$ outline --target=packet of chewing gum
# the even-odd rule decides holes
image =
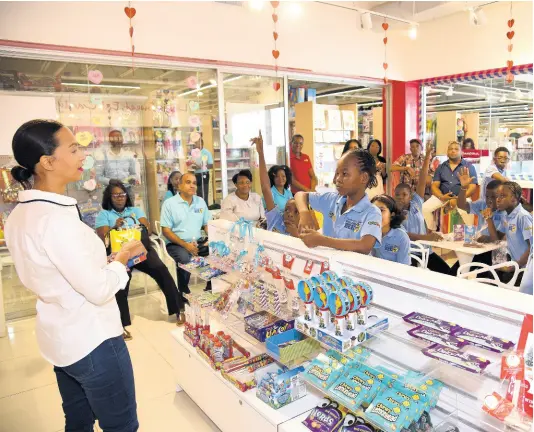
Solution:
[[[463,339],[469,344],[475,346],[495,352],[501,353],[510,349],[514,346],[513,342],[492,336],[472,330],[465,328],[460,328],[453,333],[454,337]]]
[[[432,328],[445,333],[452,334],[457,330],[462,328],[454,323],[449,322],[433,317],[417,312],[413,312],[404,316],[403,319],[406,322],[414,324]]]
[[[459,368],[475,373],[481,373],[490,363],[490,361],[484,358],[475,356],[443,346],[436,344],[422,350],[422,353],[427,356]]]
[[[434,344],[436,343],[450,348],[459,350],[465,346],[468,342],[455,335],[444,333],[433,328],[427,327],[421,325],[406,332],[413,337],[429,342],[429,344]]]

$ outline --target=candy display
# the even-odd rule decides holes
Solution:
[[[435,344],[422,350],[423,354],[427,356],[459,368],[475,373],[481,373],[490,364],[489,360],[456,350],[442,345]]]
[[[257,371],[255,375],[257,384],[256,393],[257,397],[273,408],[278,409],[296,400],[306,396],[307,392],[305,383],[300,379],[300,374],[305,368],[299,367],[289,370],[284,368],[280,369],[278,365],[273,364]]]
[[[184,339],[192,345],[196,347],[199,343],[200,337],[203,331],[210,331],[209,316],[209,308],[216,302],[220,295],[209,292],[203,292],[202,294],[196,295],[188,295],[189,304],[185,304],[185,315],[186,321],[184,325]]]
[[[217,334],[211,334],[208,330],[204,330],[200,335],[197,347],[198,353],[207,360],[214,369],[220,369],[223,363],[224,362],[230,359],[242,359],[250,357],[250,353],[234,341],[231,336],[224,333],[224,331],[218,331]]]
[[[457,330],[453,333],[456,338],[460,338],[464,340],[469,344],[475,346],[489,350],[494,352],[501,353],[510,349],[514,346],[513,342],[492,336],[472,330],[463,328]]]
[[[335,401],[333,401],[328,398],[324,398],[320,402],[310,413],[303,423],[310,431],[315,432],[377,432],[377,430],[360,415],[356,416],[349,412],[344,406],[340,405]]]
[[[211,267],[207,259],[202,257],[193,257],[188,264],[179,264],[179,268],[180,267],[187,271],[192,272],[197,271],[196,274],[201,278],[208,281],[222,275],[226,273],[220,269]]]
[[[261,311],[245,318],[245,331],[252,336],[261,342],[263,342],[268,338],[277,334],[285,332],[294,328],[294,320],[287,321],[279,318],[266,311]]]
[[[347,277],[339,277],[334,271],[326,271],[321,274],[298,282],[297,291],[299,297],[304,304],[304,315],[296,319],[296,328],[305,334],[339,351],[345,351],[363,342],[379,332],[388,328],[388,318],[374,314],[369,319],[367,310],[373,299],[373,290],[369,284],[362,282],[355,282]]]
[[[403,320],[409,323],[418,325],[422,325],[426,327],[432,328],[445,333],[452,334],[456,331],[462,328],[454,323],[435,318],[421,313],[415,312],[410,313],[410,314],[403,316]]]
[[[436,343],[450,348],[459,350],[465,346],[468,342],[461,338],[450,334],[439,331],[429,327],[422,326],[418,326],[406,332],[413,337],[426,341],[430,344],[434,344]]]
[[[261,354],[247,359],[243,359],[235,362],[225,362],[221,367],[221,375],[241,391],[244,392],[256,387],[255,371],[268,365],[274,362],[272,358],[265,354]]]
[[[294,329],[269,337],[266,341],[267,352],[281,363],[286,364],[297,361],[303,358],[306,359],[310,357],[320,349],[320,344],[316,341],[306,337],[301,333]]]

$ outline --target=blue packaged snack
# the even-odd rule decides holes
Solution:
[[[385,431],[401,431],[404,426],[410,423],[411,404],[410,401],[404,399],[396,394],[398,389],[392,388],[386,390],[377,397],[372,402],[365,412],[366,418],[373,424]]]
[[[354,400],[353,406],[358,407],[363,404],[367,405],[376,397],[382,386],[382,382],[374,374],[370,374],[367,369],[363,369],[366,365],[360,365],[359,369],[352,368],[347,374],[347,378],[357,385],[360,389]]]
[[[312,383],[314,385],[319,388],[329,388],[336,379],[340,376],[343,365],[336,360],[334,361],[323,355],[320,355],[310,363],[305,369],[304,374],[305,379]]]
[[[354,373],[349,370],[338,378],[332,385],[329,390],[332,395],[344,405],[353,411],[358,408],[356,399],[362,391],[365,391],[364,386],[356,379],[354,379]]]
[[[403,383],[405,378],[396,373],[383,366],[377,366],[375,369],[378,371],[383,373],[389,380],[388,387],[392,386],[398,381]]]
[[[372,380],[378,382],[377,391],[373,394],[369,394],[369,396],[365,398],[362,402],[364,405],[368,405],[374,398],[378,392],[381,388],[390,387],[391,383],[391,378],[383,372],[368,366],[364,364],[362,364],[359,369],[361,373],[367,377],[367,378]]]

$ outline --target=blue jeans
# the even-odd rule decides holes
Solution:
[[[132,365],[128,350],[122,336],[107,339],[88,355],[72,365],[65,367],[54,367],[60,392],[62,399],[66,422],[65,432],[92,432],[95,419],[98,419],[100,428],[105,432],[135,432],[140,428],[137,417],[134,380]]]

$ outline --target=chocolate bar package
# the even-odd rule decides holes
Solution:
[[[325,397],[324,399],[320,401],[319,405],[313,409],[303,423],[310,431],[317,432],[335,432],[343,419],[343,412],[338,408],[338,404]]]
[[[513,342],[492,336],[472,330],[464,328],[460,328],[453,333],[454,337],[463,339],[469,344],[475,346],[495,352],[502,353],[510,349],[514,346]]]
[[[458,330],[462,328],[454,323],[449,322],[433,317],[417,312],[413,312],[404,316],[403,319],[406,322],[432,328],[440,331],[445,333],[452,334]]]
[[[475,356],[450,348],[437,344],[436,344],[422,350],[422,353],[427,356],[473,373],[481,373],[490,363],[490,361],[484,358]]]
[[[429,342],[429,344],[438,344],[452,348],[458,350],[465,346],[468,342],[454,335],[447,334],[432,328],[423,326],[422,325],[412,329],[406,332],[413,337]]]

